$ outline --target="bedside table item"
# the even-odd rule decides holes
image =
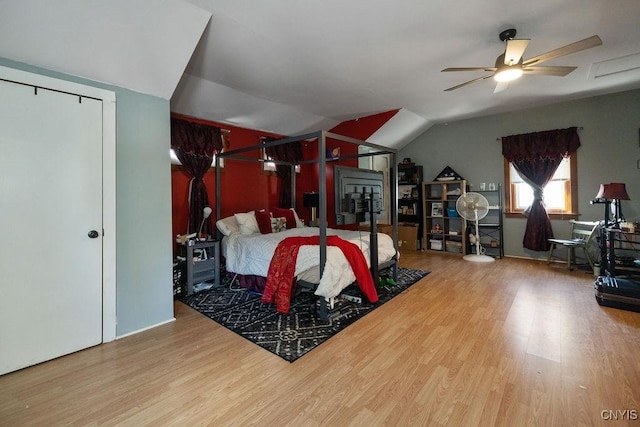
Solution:
[[[314,227],[317,223],[317,217],[316,213],[319,206],[319,193],[312,192],[310,193],[304,193],[303,198],[303,203],[304,207],[310,208],[310,218],[309,225]]]

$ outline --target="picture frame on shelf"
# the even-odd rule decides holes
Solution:
[[[442,217],[443,215],[443,206],[442,202],[433,202],[431,208],[431,216],[436,217]]]
[[[326,151],[326,159],[329,160],[334,160],[339,158],[340,156],[340,147],[334,147],[336,148],[328,149]]]

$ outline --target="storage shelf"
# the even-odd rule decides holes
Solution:
[[[415,230],[402,227],[399,230],[399,240],[401,244],[404,243],[403,248],[422,249],[423,244],[422,239],[423,235],[422,224],[422,210],[423,206],[422,193],[423,167],[412,163],[399,163],[397,166],[398,190],[396,202],[398,222],[408,224],[406,225],[415,226]]]
[[[612,277],[622,276],[636,280],[640,279],[640,266],[634,264],[636,259],[640,259],[640,233],[623,231],[616,228],[607,228],[603,230],[604,235],[601,240],[604,240],[605,244],[602,248],[602,266]]]
[[[478,231],[480,235],[480,242],[487,254],[500,258],[504,257],[503,236],[503,210],[502,185],[498,184],[497,188],[493,190],[473,191],[483,195],[487,200],[489,204],[487,215],[478,222]],[[469,228],[468,232],[475,233],[475,223],[469,220],[468,224]],[[468,253],[475,253],[475,245],[469,244],[467,248]],[[495,246],[491,246],[491,241],[495,242]]]
[[[467,240],[466,233],[467,223],[465,219],[459,216],[448,216],[449,212],[455,213],[455,203],[460,196],[466,192],[466,180],[453,180],[451,181],[431,181],[423,183],[422,193],[424,202],[423,211],[425,249],[445,253],[463,255],[466,251]],[[439,233],[430,232],[437,227],[441,228]],[[445,215],[430,215],[441,212]],[[450,234],[451,230],[456,234]],[[446,194],[452,192],[456,194]]]

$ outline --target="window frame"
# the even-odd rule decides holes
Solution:
[[[263,147],[261,150],[262,159],[261,163],[262,165],[262,175],[270,175],[275,176],[277,175],[276,166],[272,159],[267,156],[266,151]],[[296,175],[301,172],[301,165],[299,164],[295,166]]]
[[[569,196],[565,193],[571,212],[566,212],[548,211],[549,218],[553,220],[562,220],[579,219],[578,204],[578,185],[577,162],[577,151],[569,155],[570,171]],[[505,217],[510,218],[524,218],[524,210],[515,208],[512,195],[515,190],[515,184],[511,182],[510,171],[511,162],[507,159],[503,157],[504,177],[504,183]]]

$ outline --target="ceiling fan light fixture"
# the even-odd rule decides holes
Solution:
[[[493,67],[462,67],[444,68],[442,72],[459,71],[468,71],[477,72],[482,71],[491,73],[468,81],[449,88],[444,91],[450,91],[461,88],[473,83],[494,77],[497,83],[494,93],[502,91],[509,85],[505,84],[521,77],[525,71],[529,74],[555,76],[564,77],[578,67],[560,66],[538,66],[538,64],[563,56],[582,51],[602,44],[602,40],[596,35],[587,38],[561,47],[531,58],[524,60],[523,54],[531,39],[515,39],[516,29],[508,29],[501,32],[499,36],[501,41],[506,43],[505,52],[498,56]]]
[[[494,76],[494,80],[498,82],[508,82],[517,79],[522,76],[523,72],[522,68],[518,67],[504,67],[496,72]]]

